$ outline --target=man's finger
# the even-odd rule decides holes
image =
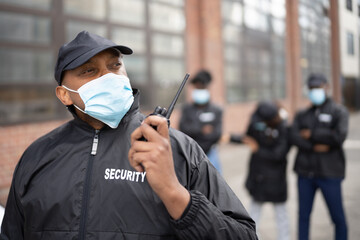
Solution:
[[[131,155],[129,158],[130,165],[138,171],[141,172],[145,171],[151,161],[149,159],[148,152],[138,152],[134,151]]]
[[[167,138],[168,136],[168,121],[165,117],[153,116],[149,116],[144,120],[144,124],[145,123],[149,125],[154,126],[156,127],[156,131],[162,136]]]

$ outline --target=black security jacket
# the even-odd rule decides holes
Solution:
[[[212,146],[218,142],[221,136],[222,132],[222,109],[219,107],[211,103],[209,103],[203,106],[199,106],[195,104],[186,104],[183,108],[179,126],[179,130],[183,132],[194,139],[201,147],[207,155]],[[213,127],[213,131],[209,134],[203,134],[202,130],[205,125],[210,125]]]
[[[258,151],[252,153],[249,163],[249,170],[246,182],[246,186],[254,200],[261,202],[282,202],[286,201],[287,195],[287,188],[286,173],[287,159],[286,157],[289,149],[288,136],[288,131],[285,120],[272,127],[267,126],[256,112],[252,117],[247,131],[247,135],[255,139],[259,146]]]
[[[175,170],[180,183],[191,193],[191,201],[182,218],[176,221],[172,220],[161,201],[153,191],[146,180],[146,175],[135,171],[129,164],[128,153],[130,146],[130,135],[140,124],[144,117],[138,110],[138,92],[132,107],[116,130],[105,127],[101,131],[96,131],[77,117],[34,142],[24,153],[15,170],[2,227],[2,238],[14,240],[31,240],[98,239],[102,240],[113,239],[145,240],[186,239],[256,239],[254,224],[241,203],[224,180],[211,165],[203,152],[193,140],[176,130],[170,128],[170,134]]]
[[[299,112],[295,117],[291,131],[291,140],[294,145],[298,147],[298,152],[296,157],[294,169],[299,175],[309,177],[322,177],[343,178],[345,174],[345,156],[342,146],[348,131],[348,111],[342,106],[335,103],[332,99],[328,98],[320,107],[313,106],[305,110]],[[330,146],[330,151],[324,153],[314,152],[313,148],[315,144],[325,144]],[[300,131],[303,129],[310,129],[311,133],[310,139],[306,140],[300,136]]]

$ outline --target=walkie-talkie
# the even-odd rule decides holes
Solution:
[[[177,101],[179,97],[181,92],[185,85],[190,75],[191,74],[186,73],[186,74],[175,96],[168,108],[168,109],[158,106],[153,110],[155,111],[147,116],[150,116],[155,115],[163,117],[167,118],[168,126],[170,126],[170,117]],[[140,140],[146,141],[146,140],[143,136]],[[155,129],[157,128],[155,126],[151,126]]]

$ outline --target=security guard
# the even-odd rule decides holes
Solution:
[[[347,226],[342,202],[341,187],[341,183],[345,176],[345,157],[342,145],[346,137],[348,129],[348,112],[344,107],[335,103],[327,94],[328,85],[326,77],[321,74],[311,74],[308,79],[307,83],[309,90],[308,96],[312,104],[310,107],[296,114],[291,131],[291,139],[293,144],[298,147],[294,170],[298,175],[299,216],[299,226],[298,232],[299,240],[309,239],[309,226],[310,218],[314,197],[317,190],[320,189],[323,195],[330,213],[332,220],[335,225],[336,240],[347,239]]]

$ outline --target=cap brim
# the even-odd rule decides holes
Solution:
[[[326,82],[316,81],[318,82],[314,82],[308,83],[308,87],[311,88],[322,87],[325,83],[326,85]]]
[[[119,50],[122,54],[129,55],[133,53],[132,49],[131,49],[128,47],[121,45],[116,45],[112,46],[103,46],[98,48],[92,49],[92,50],[85,53],[75,59],[62,69],[65,70],[71,70],[76,68],[87,62],[89,59],[93,57],[97,54],[107,49],[114,48]]]

